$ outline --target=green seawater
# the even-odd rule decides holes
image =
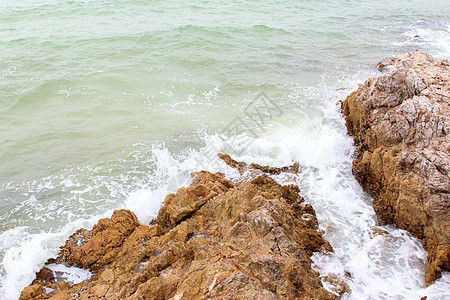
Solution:
[[[225,135],[229,139],[258,132],[251,145],[234,152],[237,158],[280,165],[296,160],[308,168],[306,175],[295,180],[304,188],[307,200],[314,204],[326,198],[327,190],[350,189],[346,197],[363,199],[365,210],[370,210],[370,199],[358,189],[350,170],[353,149],[335,104],[366,79],[379,74],[374,65],[383,58],[418,49],[441,58],[450,58],[450,1],[181,1],[107,0],[97,1],[31,0],[16,1],[0,0],[0,299],[16,299],[22,288],[32,281],[34,274],[74,230],[82,226],[89,227],[102,217],[121,207],[133,208],[138,200],[140,209],[151,206],[141,219],[149,220],[177,176],[201,168],[192,158],[213,143],[216,149],[233,153],[236,144],[217,142],[218,137]],[[269,115],[264,125],[248,122],[246,111],[263,91],[280,114]],[[359,292],[348,296],[356,300],[359,296],[385,299],[398,296],[387,287],[380,291],[355,281],[353,288]],[[418,278],[411,282],[396,277],[399,293],[421,290],[423,285]],[[322,170],[342,178],[321,190]],[[415,279],[423,275],[421,262],[406,268],[398,274],[417,273]],[[341,223],[324,211],[318,214],[325,227]],[[233,134],[228,130],[236,119],[247,121]],[[343,236],[335,236],[329,231],[333,246],[339,248]],[[435,294],[450,290],[448,282],[443,282]],[[367,223],[375,225],[375,218],[370,211]],[[139,198],[135,191],[147,191],[147,196]],[[213,166],[211,170],[222,171],[223,166]],[[389,277],[380,270],[376,276]]]

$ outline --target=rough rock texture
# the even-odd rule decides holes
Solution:
[[[292,173],[297,174],[299,170],[299,163],[294,163],[293,165],[279,168],[276,167],[262,166],[258,164],[252,163],[249,165],[243,162],[238,162],[233,159],[227,154],[218,154],[219,158],[221,159],[230,166],[238,170],[241,174],[248,173],[249,177],[266,173],[275,175],[280,174],[284,172],[288,172]]]
[[[370,79],[356,91],[349,95],[342,105],[349,133],[353,135],[357,148],[357,156],[353,164],[353,173],[364,189],[374,197],[374,207],[381,223],[394,223],[399,227],[407,230],[420,239],[428,253],[428,262],[426,266],[426,284],[430,284],[439,277],[442,269],[450,270],[450,99],[450,68],[447,60],[438,60],[424,53],[416,51],[401,56],[394,60],[384,60],[382,66],[386,72],[379,77]]]
[[[320,235],[314,209],[308,204],[304,204],[296,185],[281,186],[266,174],[260,175],[250,181],[231,183],[219,173],[215,174],[203,171],[194,174],[195,178],[189,188],[180,188],[177,193],[168,195],[157,217],[151,226],[139,224],[134,214],[127,210],[116,210],[111,218],[103,219],[91,230],[81,229],[69,238],[56,259],[48,261],[90,269],[95,274],[90,281],[72,286],[64,282],[48,282],[50,277],[45,269],[30,287],[23,289],[21,299],[138,299],[334,299],[322,286],[318,273],[312,270],[310,257],[314,251],[332,251],[331,245]],[[56,290],[48,294],[44,292],[43,286],[50,287]]]

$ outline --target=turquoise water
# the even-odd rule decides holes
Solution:
[[[337,254],[332,257],[316,257],[317,267],[321,274],[353,272],[351,299],[371,297],[375,299],[440,295],[449,289],[449,276],[430,289],[423,290],[423,250],[418,242],[402,231],[388,227],[391,241],[369,238],[368,233],[376,224],[369,197],[363,193],[351,175],[352,146],[336,104],[367,78],[378,74],[373,66],[383,58],[416,49],[427,51],[439,58],[450,58],[450,3],[446,1],[168,1],[0,1],[0,286],[0,298],[16,299],[22,288],[31,282],[33,275],[74,230],[82,226],[88,227],[117,208],[126,207],[136,211],[141,222],[146,223],[156,214],[161,201],[167,193],[188,182],[188,172],[204,168],[236,175],[212,158],[217,151],[226,151],[243,160],[278,165],[299,161],[305,171],[296,178],[279,178],[300,184],[305,197],[318,211],[318,217]],[[264,123],[253,122],[245,112],[259,103],[261,91],[266,95],[273,110]],[[392,262],[380,253],[399,242],[405,247]],[[359,255],[364,268],[358,268],[353,258]],[[398,264],[394,272],[382,266]],[[406,251],[407,263],[400,262]]]

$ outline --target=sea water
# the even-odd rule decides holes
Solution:
[[[273,1],[173,1],[105,0],[100,1],[30,0],[14,1],[0,0],[0,299],[17,299],[22,288],[31,283],[35,274],[77,228],[89,228],[101,218],[110,216],[115,209],[126,208],[133,210],[144,225],[155,217],[165,196],[190,182],[190,172],[205,169],[234,178],[239,175],[215,157],[222,150],[238,160],[276,166],[300,163],[301,171],[298,176],[277,175],[278,182],[299,184],[302,196],[316,209],[321,228],[335,250],[335,254],[315,254],[313,267],[323,276],[332,275],[346,282],[352,290],[346,299],[438,299],[450,298],[450,274],[446,273],[432,286],[425,288],[424,269],[426,254],[418,240],[394,226],[378,226],[371,202],[351,174],[351,164],[355,154],[352,138],[348,136],[338,103],[367,79],[380,74],[373,66],[383,58],[416,49],[426,51],[438,58],[450,58],[450,3],[446,1]],[[335,287],[324,280],[325,287],[335,293]],[[374,229],[388,232],[380,235]]]

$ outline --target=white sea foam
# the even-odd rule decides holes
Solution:
[[[424,50],[441,58],[445,58],[450,59],[450,24],[448,21],[434,22],[420,20],[413,24],[407,27],[402,35],[405,38],[401,41],[392,42],[393,45],[409,51],[416,49]]]
[[[161,204],[167,194],[168,191],[166,187],[162,187],[153,190],[151,189],[143,189],[137,190],[131,193],[125,201],[125,208],[130,210],[134,212],[138,219],[141,224],[149,224],[151,220],[156,217],[161,206]]]
[[[93,274],[88,270],[79,268],[72,266],[69,267],[61,264],[50,264],[45,266],[53,272],[57,282],[64,281],[72,285],[87,281],[90,279]]]
[[[48,258],[55,257],[59,247],[63,244],[68,235],[80,228],[85,227],[91,227],[99,217],[87,219],[80,219],[62,228],[56,232],[41,232],[35,233],[28,227],[20,226],[4,232],[0,236],[0,244],[2,249],[6,250],[0,265],[4,269],[5,276],[1,277],[0,285],[2,288],[0,296],[4,299],[17,299],[22,289],[29,284],[35,278],[35,274],[43,265]],[[104,216],[110,216],[112,212],[107,212]]]
[[[55,252],[54,247],[48,247],[48,244],[55,240],[60,239],[61,235],[55,234],[43,233],[30,235],[25,227],[17,227],[1,234],[1,244],[7,246],[3,249],[8,249],[5,253],[1,264],[7,276],[3,277],[1,283],[3,287],[4,295],[5,299],[17,299],[21,289],[34,279],[34,274],[48,257],[51,257]],[[14,245],[9,244],[14,240]]]

